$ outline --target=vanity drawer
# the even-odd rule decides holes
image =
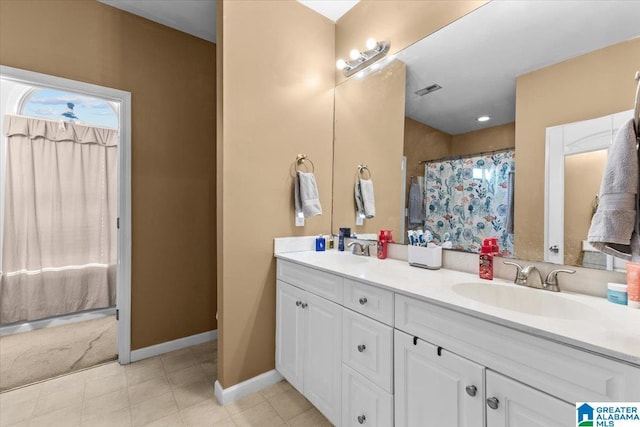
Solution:
[[[429,342],[551,395],[570,403],[581,401],[638,401],[640,397],[640,367],[634,366],[582,350],[505,326],[402,295],[395,295],[395,328]]]
[[[349,308],[393,327],[394,296],[392,292],[381,288],[348,279],[344,279],[344,305]]]
[[[343,332],[342,361],[361,374],[388,392],[393,392],[393,329],[388,326],[347,309],[343,309]]]
[[[393,425],[393,396],[378,387],[347,366],[343,364],[342,379],[343,383],[342,388],[343,403],[342,408],[342,427],[360,427],[360,425],[378,427],[388,427]]]
[[[278,260],[277,265],[277,279],[306,290],[312,293],[337,303],[342,304],[343,294],[342,290],[343,284],[343,277],[329,273],[286,261]]]

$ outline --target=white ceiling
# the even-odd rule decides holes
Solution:
[[[407,64],[407,77],[406,116],[452,135],[511,122],[515,120],[515,89],[516,77],[534,70],[620,42],[640,35],[640,1],[493,1],[400,52],[396,57]],[[435,83],[444,88],[420,98],[413,92]],[[489,122],[479,123],[474,119],[483,114],[493,117]]]
[[[216,39],[216,0],[98,0],[98,1],[178,30],[215,43]]]
[[[335,22],[358,3],[360,0],[297,0],[302,4],[312,9],[318,13],[328,18],[332,21]]]

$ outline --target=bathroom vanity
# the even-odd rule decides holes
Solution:
[[[333,251],[277,253],[276,369],[336,426],[529,426],[564,427],[575,423],[575,403],[594,401],[640,401],[640,311],[608,303],[606,299],[520,287],[501,280],[483,281],[474,275],[450,270],[429,271],[411,267],[405,262],[390,259],[382,260]]]

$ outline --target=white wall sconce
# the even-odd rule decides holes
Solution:
[[[385,56],[389,49],[390,43],[386,41],[377,41],[372,38],[367,40],[366,45],[367,51],[361,52],[357,49],[352,49],[350,53],[350,60],[347,61],[341,58],[335,63],[338,69],[343,71],[344,75],[348,77],[367,67]]]

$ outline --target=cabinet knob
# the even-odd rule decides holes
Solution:
[[[486,401],[487,405],[492,409],[497,409],[499,405],[499,400],[495,397],[490,397],[492,398],[487,398]]]
[[[364,424],[366,420],[366,416],[364,414],[357,417],[357,419],[358,423],[360,424]]]
[[[295,302],[296,306],[298,306],[302,305],[302,302],[299,300]]]
[[[476,396],[477,392],[477,387],[473,385],[468,385],[470,386],[466,386],[465,390],[468,395],[473,397]]]
[[[366,304],[368,301],[366,297],[362,297],[359,299],[359,303],[362,305]]]
[[[301,306],[303,309],[307,307],[309,305],[306,303],[301,303]]]
[[[366,348],[367,347],[363,344],[357,346],[358,351],[362,353]]]

